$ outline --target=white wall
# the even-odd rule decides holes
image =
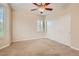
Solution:
[[[5,32],[5,37],[4,38],[0,38],[0,49],[9,45],[10,45],[11,41],[11,32],[9,31],[11,31],[10,27],[11,15],[11,10],[9,6],[7,5],[9,4],[0,4],[4,7],[5,11],[4,17],[5,25],[4,23],[5,30],[4,28]]]
[[[37,32],[37,18],[38,16],[33,14],[30,12],[24,9],[20,9],[18,10],[14,10],[13,15],[13,39],[14,43],[16,41],[26,40],[35,39],[44,38],[45,37],[45,33]]]
[[[65,44],[70,46],[71,44],[71,15],[69,13],[69,8],[63,8],[57,11],[54,11],[52,14],[47,16],[47,23],[48,21],[47,25],[48,29],[47,27],[47,37],[58,42]]]

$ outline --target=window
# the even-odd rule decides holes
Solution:
[[[47,25],[45,18],[47,16],[43,15],[39,15],[41,16],[38,16],[37,23],[37,31],[40,32],[46,32],[47,31],[46,27],[47,29],[46,23]]]
[[[4,36],[4,11],[3,7],[0,6],[0,38],[3,38]]]

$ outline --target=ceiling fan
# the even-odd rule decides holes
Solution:
[[[51,3],[33,3],[34,5],[38,7],[39,8],[33,9],[31,9],[31,11],[35,11],[36,10],[40,11],[41,15],[45,10],[49,11],[52,11],[53,9],[52,8],[48,8],[48,5]]]

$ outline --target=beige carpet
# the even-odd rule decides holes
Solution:
[[[64,45],[48,39],[37,39],[35,40],[30,40],[17,42],[10,44],[12,45],[8,47],[1,50],[0,51],[0,55],[5,56],[78,56],[79,55],[79,51],[77,51],[73,49],[72,49],[69,47]]]

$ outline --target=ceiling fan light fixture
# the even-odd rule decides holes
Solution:
[[[38,4],[36,3],[32,3],[38,7],[37,9],[32,9],[32,11],[37,10],[41,13],[41,14],[47,10],[48,11],[52,11],[53,9],[52,8],[48,8],[48,5],[51,3],[42,3]]]
[[[38,11],[43,12],[46,10],[43,8],[39,8]]]

